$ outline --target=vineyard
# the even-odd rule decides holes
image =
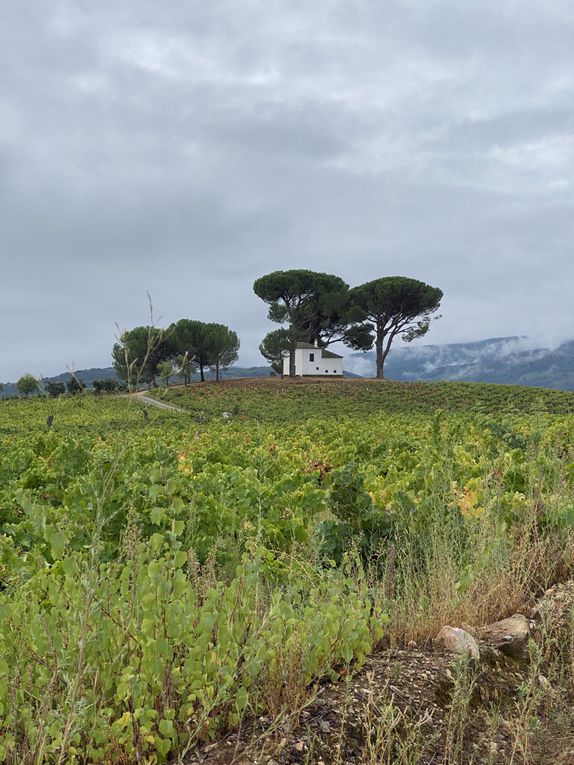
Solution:
[[[4,401],[0,408],[0,759],[9,763],[183,763],[198,748],[260,714],[276,718],[304,704],[316,683],[357,671],[373,649],[428,641],[448,619],[480,624],[514,613],[553,582],[570,575],[574,566],[574,394],[508,387],[449,383],[432,385],[349,381],[299,384],[205,384],[154,393],[184,411],[144,410],[134,398],[86,396],[53,400]]]

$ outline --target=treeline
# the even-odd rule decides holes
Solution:
[[[124,332],[112,349],[113,365],[118,375],[130,389],[137,388],[140,384],[157,385],[158,378],[166,386],[172,377],[177,376],[183,379],[185,385],[189,384],[194,373],[199,370],[201,380],[205,381],[205,372],[208,368],[214,373],[216,381],[220,381],[222,372],[237,361],[240,342],[237,334],[225,325],[188,319],[181,319],[164,329],[153,326],[140,326]]]
[[[66,381],[56,380],[45,381],[29,373],[22,375],[18,380],[15,385],[18,396],[44,396],[56,398],[62,395],[76,395],[87,390],[85,382],[72,372]],[[113,378],[100,379],[92,380],[92,390],[96,395],[117,393],[126,390],[125,384]],[[0,383],[0,394],[5,388],[4,384]]]
[[[309,270],[289,270],[273,272],[254,281],[254,292],[269,305],[268,318],[272,321],[286,326],[269,333],[260,344],[260,351],[278,373],[283,371],[283,358],[289,352],[289,376],[295,376],[295,349],[298,342],[316,343],[321,348],[340,341],[355,350],[367,351],[374,347],[376,352],[376,377],[384,377],[384,364],[394,340],[400,336],[406,343],[426,334],[443,297],[441,290],[418,280],[401,276],[380,278],[352,288],[338,276]]]
[[[289,354],[289,375],[295,376],[295,350],[298,342],[316,343],[320,349],[338,341],[359,352],[375,348],[377,378],[384,378],[384,364],[393,343],[399,337],[408,342],[426,335],[443,298],[442,291],[421,281],[403,276],[383,277],[351,288],[343,279],[336,275],[302,269],[272,272],[255,280],[254,291],[268,306],[268,318],[282,327],[268,333],[258,348],[275,372],[283,374],[283,359]],[[153,326],[139,326],[124,332],[112,348],[113,366],[124,387],[132,391],[142,384],[156,386],[158,381],[167,386],[172,377],[178,377],[187,385],[198,370],[201,381],[205,381],[205,370],[210,369],[218,382],[222,372],[237,361],[240,342],[237,334],[226,325],[183,318],[164,329]],[[67,383],[50,382],[43,386],[40,380],[27,373],[17,382],[19,395],[29,396],[44,393],[51,396],[80,393],[86,386],[73,374]],[[97,380],[92,383],[95,393],[114,393],[123,388],[116,380]]]

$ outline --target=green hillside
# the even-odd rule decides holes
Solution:
[[[491,384],[442,382],[437,383],[360,380],[323,381],[270,378],[265,380],[231,381],[218,384],[211,383],[151,391],[149,395],[187,410],[199,417],[207,418],[219,416],[225,411],[241,419],[252,419],[268,422],[298,421],[313,418],[352,416],[360,417],[380,412],[397,413],[428,413],[437,410],[475,414],[529,413],[544,412],[559,414],[574,413],[574,392]]]
[[[0,761],[41,765],[188,761],[192,752],[263,717],[273,725],[302,710],[323,682],[360,672],[369,653],[392,647],[427,646],[443,624],[477,627],[528,607],[548,583],[574,575],[574,394],[479,384],[407,384],[367,381],[300,382],[271,380],[199,384],[153,393],[177,404],[179,410],[145,408],[137,397],[83,395],[53,399],[0,401],[0,690]],[[571,704],[559,692],[545,700],[567,729],[572,723]],[[493,699],[484,728],[501,719],[498,701]],[[402,762],[444,762],[433,748],[427,759],[406,759]],[[439,747],[440,739],[425,738],[421,745]],[[537,709],[533,701],[524,719],[533,720]],[[557,679],[568,671],[565,663],[556,668]]]

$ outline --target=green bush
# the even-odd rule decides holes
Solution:
[[[135,541],[127,542],[128,559],[122,563],[95,565],[78,553],[57,559],[50,569],[41,569],[11,595],[4,595],[0,608],[0,722],[2,760],[32,758],[35,763],[134,761],[138,755],[155,752],[160,763],[238,722],[245,713],[258,714],[268,709],[270,688],[277,697],[276,675],[292,661],[302,695],[306,686],[344,664],[362,661],[382,634],[383,615],[376,612],[360,570],[351,565],[310,578],[303,567],[291,569],[286,587],[272,591],[266,578],[264,559],[257,555],[245,558],[229,582],[210,580],[209,573],[201,572],[177,540],[183,526],[174,524],[174,530],[166,535],[155,534],[145,548]],[[287,687],[285,703],[295,690]]]
[[[319,533],[322,538],[322,549],[325,556],[340,564],[345,553],[356,547],[360,550],[364,560],[368,561],[380,548],[383,540],[388,538],[392,530],[391,518],[389,514],[376,508],[370,495],[365,489],[365,480],[358,464],[353,462],[333,472],[330,476],[330,490],[328,494],[328,505],[335,519],[324,520],[319,527]]]
[[[46,392],[50,397],[55,398],[62,395],[66,392],[66,385],[62,382],[51,381],[45,384],[45,388]]]

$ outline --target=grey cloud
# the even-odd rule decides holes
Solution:
[[[241,333],[243,363],[260,363],[257,344],[268,328],[265,306],[252,295],[252,280],[269,269],[303,266],[337,272],[352,284],[384,274],[405,273],[439,285],[445,292],[442,320],[434,325],[429,342],[444,342],[513,334],[574,333],[568,311],[574,277],[572,187],[574,180],[574,10],[567,0],[491,0],[466,4],[449,0],[316,0],[255,0],[159,3],[148,0],[60,0],[40,6],[32,0],[3,0],[0,29],[0,222],[2,361],[0,379],[13,378],[24,371],[56,373],[73,360],[78,365],[107,365],[116,322],[125,327],[146,321],[146,289],[166,322],[186,315],[226,321]]]

